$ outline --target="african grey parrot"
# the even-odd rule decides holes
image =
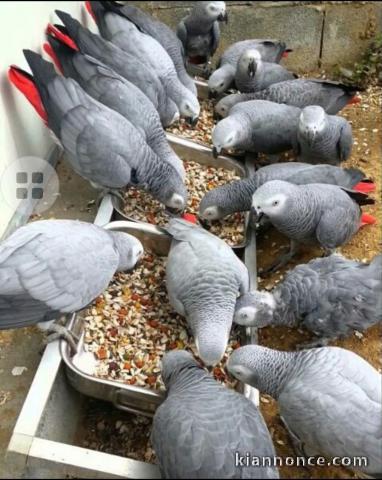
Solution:
[[[267,39],[252,39],[233,43],[223,54],[218,62],[217,67],[208,80],[208,87],[211,94],[213,96],[223,93],[233,85],[238,61],[241,55],[248,49],[255,49],[260,53],[261,57],[264,62],[270,62],[279,63],[282,57],[286,56],[292,50],[286,49],[286,44],[277,40]]]
[[[224,354],[228,342],[237,295],[247,292],[249,287],[249,276],[246,267],[238,258],[230,247],[222,240],[203,229],[182,219],[172,219],[168,225],[167,230],[173,239],[168,259],[166,271],[166,281],[170,302],[176,312],[185,317],[195,338],[195,342],[200,357],[206,365],[214,365],[219,362]]]
[[[215,109],[216,113],[223,117],[227,116],[231,108],[238,103],[253,100],[266,100],[278,103],[282,103],[301,108],[311,105],[318,105],[324,108],[328,114],[336,114],[348,104],[359,103],[359,98],[355,97],[356,93],[361,88],[354,86],[350,86],[335,82],[326,80],[312,79],[302,79],[290,80],[271,85],[270,87],[259,92],[244,94],[233,94],[223,98],[216,104]]]
[[[240,55],[235,74],[235,83],[238,90],[243,93],[256,92],[267,88],[271,85],[277,83],[294,79],[296,78],[296,76],[280,65],[276,63],[272,63],[263,61],[260,52],[255,49],[246,50],[241,56]]]
[[[93,9],[96,21],[100,32],[103,37],[119,47],[125,52],[134,56],[142,62],[157,75],[161,82],[168,97],[177,105],[180,115],[185,118],[194,126],[198,120],[200,110],[200,106],[197,97],[187,88],[182,84],[178,77],[173,61],[167,52],[159,42],[151,36],[142,32],[137,26],[121,13],[118,8],[111,11],[101,2],[94,2],[99,6]]]
[[[324,183],[336,185],[349,189],[372,190],[375,186],[366,179],[364,175],[360,170],[351,168],[345,169],[329,165],[312,165],[304,163],[294,162],[279,163],[268,165],[257,170],[251,178],[238,180],[216,188],[207,192],[201,201],[199,208],[199,216],[206,220],[217,220],[236,212],[247,211],[251,210],[252,198],[255,191],[262,185],[271,180],[284,180],[299,185],[313,183]]]
[[[353,458],[366,457],[368,463],[355,468],[371,476],[380,477],[382,472],[382,403],[381,376],[375,368],[355,353],[338,347],[326,347],[296,352],[283,352],[260,346],[250,345],[235,350],[229,360],[228,369],[238,379],[274,397],[278,402],[281,417],[289,432],[297,454],[307,457],[321,455],[327,457]]]
[[[304,265],[299,265],[292,270],[288,272],[284,280],[276,286],[272,292],[260,291],[250,292],[239,298],[236,307],[234,320],[237,324],[260,328],[270,325],[303,326],[320,338],[304,346],[314,347],[326,345],[330,341],[350,335],[355,330],[362,331],[375,324],[382,322],[382,255],[377,255],[369,265],[357,261],[349,260],[336,254],[327,257],[315,259]]]
[[[274,458],[275,452],[271,437],[261,414],[254,404],[241,394],[226,388],[218,382],[201,367],[189,352],[182,350],[169,352],[163,357],[161,374],[167,389],[167,398],[157,410],[153,420],[152,443],[158,459],[162,478],[224,479],[249,478],[256,479],[279,478],[277,468],[268,466],[240,466],[240,456],[245,457],[248,453],[259,458]]]
[[[54,36],[48,34],[49,43],[44,46],[64,75],[75,79],[84,90],[94,98],[122,115],[139,130],[148,144],[160,159],[173,165],[184,179],[185,173],[183,163],[170,147],[160,121],[159,115],[149,98],[136,86],[99,61],[72,48]]]
[[[56,13],[66,27],[57,25],[53,26],[49,25],[47,29],[63,41],[73,45],[83,53],[92,56],[103,63],[128,80],[141,90],[152,102],[159,113],[162,123],[165,127],[170,125],[179,119],[179,112],[177,107],[173,101],[168,98],[163,86],[157,74],[138,58],[125,52],[114,44],[93,33],[82,25],[68,14],[56,9]]]
[[[149,35],[157,40],[167,52],[171,58],[173,62],[180,80],[196,97],[197,91],[194,80],[188,74],[185,68],[183,54],[183,46],[176,34],[164,23],[155,18],[146,12],[134,6],[128,4],[122,5],[115,2],[102,2],[102,8],[108,8],[119,13],[125,17],[135,25],[144,33]],[[95,17],[94,10],[99,7],[100,2],[89,1],[85,3],[90,13]]]
[[[308,106],[302,110],[298,126],[297,135],[297,142],[295,148],[298,158],[302,161],[307,161],[311,163],[325,163],[337,165],[346,160],[350,157],[353,142],[351,125],[347,120],[341,117],[333,115],[327,115],[322,107],[318,106]]]
[[[199,64],[207,64],[218,48],[220,37],[220,30],[219,21],[228,21],[228,15],[226,11],[226,6],[224,1],[197,1],[189,14],[181,20],[177,27],[177,36],[182,42],[186,58],[190,63]]]
[[[270,270],[274,270],[279,267],[286,264],[297,252],[299,244],[307,244],[320,245],[327,252],[333,252],[336,248],[348,242],[359,229],[362,221],[360,205],[374,204],[373,200],[363,193],[343,188],[335,185],[319,184],[296,185],[289,182],[278,180],[273,180],[264,184],[256,190],[252,198],[252,208],[259,219],[265,214],[275,228],[291,240],[290,252],[277,260]]]
[[[115,272],[131,270],[143,254],[143,247],[138,239],[125,233],[105,230],[97,226],[83,222],[68,220],[43,220],[30,223],[18,229],[0,244],[0,330],[27,326],[51,320],[83,309],[106,289]]]
[[[75,171],[93,184],[107,190],[117,190],[132,184],[145,189],[166,206],[179,210],[185,208],[187,192],[180,175],[171,164],[166,164],[153,152],[137,129],[127,120],[118,113],[95,100],[85,93],[75,80],[59,76],[51,63],[47,62],[39,55],[29,50],[23,51],[34,77],[16,67],[11,67],[9,72],[10,80],[26,95],[67,153],[68,160]]]
[[[239,149],[248,152],[259,152],[271,154],[280,153],[292,149],[296,142],[297,128],[301,111],[299,108],[282,104],[273,103],[268,101],[259,100],[240,103],[231,110],[229,116],[220,121],[215,127],[212,133],[212,140],[214,147],[213,151],[215,156],[220,153],[223,149]]]

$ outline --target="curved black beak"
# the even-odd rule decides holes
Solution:
[[[249,77],[253,78],[256,72],[256,63],[254,59],[251,59],[248,65],[248,73]]]
[[[226,10],[225,12],[219,15],[218,20],[219,21],[221,22],[224,21],[226,25],[228,22],[228,14]]]
[[[208,94],[208,98],[211,99],[215,99],[217,96],[217,92],[213,91],[210,90]]]
[[[199,118],[200,117],[188,117],[186,120],[189,125],[193,127],[195,127],[197,125]]]
[[[221,117],[214,109],[213,114],[213,120],[217,122],[218,121],[222,118]]]
[[[215,159],[218,158],[218,154],[219,155],[217,150],[216,147],[213,147],[212,152],[212,154]]]

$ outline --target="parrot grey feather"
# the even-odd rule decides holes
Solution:
[[[217,65],[217,69],[213,72],[208,81],[208,85],[209,89],[212,94],[219,94],[223,93],[231,87],[234,82],[237,64],[241,55],[248,49],[254,49],[259,52],[263,61],[268,62],[273,62],[278,63],[286,49],[285,43],[270,39],[252,39],[233,43],[223,54],[219,60]]]
[[[317,105],[322,107],[328,114],[333,115],[337,113],[345,107],[359,89],[359,87],[344,85],[340,83],[326,80],[312,79],[296,79],[282,82],[272,85],[266,89],[258,92],[243,94],[236,94],[230,95],[220,100],[215,107],[216,112],[223,117],[227,116],[231,108],[238,103],[253,100],[268,100],[278,103],[282,103],[301,108],[311,105]]]
[[[288,182],[276,180],[266,183],[256,190],[252,199],[252,205],[258,215],[265,214],[276,228],[285,235],[296,242],[306,244],[319,244],[325,249],[333,249],[349,241],[358,230],[360,226],[361,212],[359,205],[350,197],[348,193],[338,186],[322,184],[295,185]]]
[[[199,63],[207,63],[213,55],[218,47],[220,36],[220,32],[219,19],[226,15],[226,11],[225,2],[204,1],[200,1],[195,3],[193,8],[189,14],[181,20],[177,28],[177,34],[183,45],[186,57],[191,59],[196,58],[200,59]]]
[[[336,347],[327,347],[288,353],[257,346],[246,346],[235,351],[229,360],[228,369],[237,378],[273,396],[278,400],[280,414],[290,430],[300,441],[303,446],[305,455],[322,455],[328,457],[366,457],[369,464],[355,467],[372,476],[382,471],[382,461],[380,453],[382,449],[382,411],[381,376],[377,370],[355,353]],[[296,404],[303,407],[296,410]]]
[[[247,50],[241,55],[237,64],[235,78],[235,84],[239,91],[243,93],[256,92],[268,88],[270,85],[296,78],[294,74],[290,72],[280,65],[275,63],[266,62],[262,61],[260,52],[255,49],[253,50]]]
[[[298,127],[297,138],[299,157],[301,161],[306,161],[310,163],[325,163],[337,165],[349,158],[353,142],[352,137],[352,130],[350,124],[346,119],[332,115],[328,116],[320,106],[308,106],[302,110]]]
[[[273,180],[283,180],[299,185],[311,183],[324,183],[336,185],[351,189],[366,177],[360,170],[354,169],[345,169],[329,165],[313,165],[297,162],[280,163],[268,165],[257,170],[251,178],[238,180],[233,182],[216,188],[206,193],[202,199],[199,208],[199,215],[207,220],[217,220],[233,213],[243,211],[247,211],[251,209],[252,197],[256,189],[268,181]]]
[[[214,129],[212,135],[212,141],[219,154],[222,149],[229,149],[233,148],[247,151],[248,152],[259,152],[271,154],[280,153],[284,151],[292,149],[297,132],[297,127],[300,114],[300,109],[291,106],[265,101],[259,101],[241,102],[231,110],[229,116],[218,123]]]
[[[20,228],[0,244],[0,328],[11,328],[28,325],[54,318],[58,312],[69,313],[77,311],[85,307],[105,289],[117,270],[126,268],[132,268],[143,252],[141,243],[130,235],[105,231],[99,227],[82,222],[67,220],[45,220],[31,223]]]
[[[378,254],[370,264],[366,264],[346,259],[338,254],[327,257],[315,259],[304,265],[299,265],[287,274],[285,278],[271,293],[263,292],[252,292],[239,299],[236,305],[235,322],[256,327],[271,325],[303,326],[325,341],[347,336],[354,330],[362,331],[377,323],[382,322],[382,314],[380,294],[382,286],[382,256]]]
[[[125,5],[117,5],[114,11],[125,17],[140,29],[144,33],[150,35],[160,43],[170,56],[173,62],[180,80],[196,97],[197,91],[195,83],[188,74],[185,68],[183,54],[183,46],[176,34],[165,24],[142,10],[132,5],[127,4]],[[102,2],[108,9],[108,2]],[[101,2],[91,2],[91,4],[97,4]]]
[[[135,57],[146,64],[147,68],[155,72],[162,84],[168,98],[175,102],[179,110],[181,116],[195,120],[199,117],[200,107],[197,98],[192,92],[181,83],[177,75],[174,64],[167,52],[159,42],[154,38],[142,32],[131,22],[126,18],[116,13],[105,11],[102,21],[98,21],[100,32],[103,37],[119,47],[125,52]]]
[[[251,466],[245,467],[235,465],[235,452],[244,455],[248,452],[259,457],[273,457],[275,453],[271,438],[261,414],[255,406],[242,395],[226,388],[217,382],[201,368],[189,353],[182,351],[169,353],[164,357],[162,370],[168,392],[166,400],[157,410],[153,421],[152,442],[159,461],[161,471],[164,478],[278,478],[277,468]]]
[[[95,58],[111,68],[116,72],[139,88],[151,101],[158,111],[164,126],[170,125],[176,116],[177,112],[177,108],[175,104],[167,98],[166,93],[162,84],[156,73],[143,62],[135,56],[129,54],[110,42],[84,28],[79,22],[64,12],[56,10],[56,14],[61,19],[69,33],[70,37],[74,40],[80,51]]]
[[[248,291],[249,285],[249,275],[245,266],[226,243],[203,229],[181,219],[172,219],[167,230],[173,238],[166,269],[166,280],[170,301],[178,313],[185,316],[194,336],[200,356],[207,365],[215,365],[224,354],[228,340],[236,299],[239,293]]]
[[[57,75],[51,64],[42,59],[40,55],[30,51],[23,52],[35,76],[37,87],[42,97],[43,104],[48,115],[48,125],[54,127],[54,132],[68,154],[68,159],[74,169],[85,178],[97,185],[110,189],[125,187],[131,182],[147,190],[162,203],[174,208],[184,208],[187,194],[182,178],[171,164],[162,162],[147,144],[142,136],[132,124],[118,113],[112,110],[88,96],[74,80]],[[46,69],[50,69],[50,75],[46,76]]]
[[[183,163],[169,145],[162,127],[159,115],[152,103],[144,93],[133,84],[97,60],[89,56],[70,49],[53,38],[48,38],[50,43],[59,61],[65,75],[76,80],[83,89],[91,96],[105,105],[121,114],[135,126],[145,138],[148,144],[160,159],[173,165],[177,170],[180,176],[184,179],[185,175]]]

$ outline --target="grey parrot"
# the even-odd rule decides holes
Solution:
[[[144,33],[132,22],[117,9],[111,12],[108,8],[102,8],[103,4],[99,2],[100,7],[93,10],[101,35],[127,53],[133,55],[142,62],[157,75],[161,82],[167,95],[177,106],[181,116],[185,118],[194,126],[198,120],[200,110],[200,106],[197,97],[187,88],[182,84],[178,77],[173,61],[167,52],[163,47],[156,39],[149,35]]]
[[[194,80],[190,77],[185,68],[183,46],[176,34],[165,24],[142,10],[134,6],[128,4],[122,5],[115,2],[102,2],[98,2],[90,1],[86,2],[89,12],[95,17],[94,11],[98,8],[108,8],[119,13],[125,17],[140,29],[144,33],[149,35],[157,40],[165,49],[171,58],[175,66],[180,81],[196,96],[197,90]]]
[[[296,185],[289,182],[278,180],[273,180],[264,184],[256,190],[252,198],[252,209],[259,219],[264,215],[268,218],[275,228],[291,240],[291,247],[289,253],[278,259],[269,271],[274,270],[285,264],[297,253],[299,244],[308,244],[319,245],[327,252],[333,253],[336,248],[348,242],[358,231],[362,222],[362,212],[360,206],[376,203],[364,193],[346,189],[335,185],[319,184]]]
[[[355,96],[357,91],[361,89],[356,86],[349,86],[333,81],[314,79],[301,79],[303,78],[276,83],[259,92],[243,94],[233,94],[223,98],[216,104],[215,110],[218,115],[225,117],[228,115],[231,108],[238,103],[253,100],[266,100],[278,103],[282,103],[301,108],[311,105],[318,105],[325,109],[328,114],[336,114],[347,105],[359,102],[359,98]]]
[[[166,269],[166,281],[170,302],[177,313],[185,317],[193,334],[200,358],[209,366],[214,365],[220,361],[224,354],[230,333],[237,295],[247,293],[249,286],[249,275],[246,267],[238,258],[230,247],[222,240],[203,229],[182,219],[172,219],[167,227],[167,231],[173,238]]]
[[[275,451],[271,437],[261,414],[254,404],[241,394],[226,388],[218,382],[201,367],[189,352],[183,350],[167,353],[162,360],[162,375],[167,391],[166,399],[156,412],[153,420],[152,443],[158,459],[162,478],[225,479],[239,479],[247,478],[258,479],[279,478],[277,467],[241,465],[239,458],[248,454],[261,458],[275,458]]]
[[[274,288],[273,292],[259,291],[250,292],[239,298],[236,307],[234,321],[239,324],[261,328],[269,325],[304,326],[320,338],[304,346],[313,347],[326,345],[330,341],[350,335],[355,330],[362,331],[375,324],[382,322],[382,255],[377,255],[369,265],[357,261],[349,260],[336,254],[327,257],[315,259],[304,265],[299,265],[287,274],[284,280]]]
[[[235,83],[238,90],[243,93],[256,92],[265,89],[271,85],[281,82],[291,80],[296,78],[296,75],[286,69],[277,63],[272,63],[263,61],[260,52],[255,49],[246,50],[241,56],[240,55],[235,74]]]
[[[215,156],[221,153],[222,149],[236,149],[243,150],[247,152],[258,152],[272,154],[280,153],[292,149],[296,142],[297,128],[301,111],[299,108],[282,104],[273,103],[268,101],[259,100],[240,103],[231,110],[229,116],[220,121],[215,127],[212,133],[212,140],[214,147],[213,151]]]
[[[43,220],[30,223],[18,229],[0,244],[0,329],[6,329],[27,326],[46,321],[83,309],[106,289],[115,272],[131,270],[143,254],[142,244],[134,237],[125,233],[109,231],[88,223],[69,220]]]
[[[128,80],[141,90],[152,102],[159,113],[163,125],[167,127],[179,119],[179,112],[177,107],[173,101],[169,99],[161,82],[156,73],[143,62],[135,56],[127,53],[112,43],[93,33],[84,27],[67,13],[57,10],[56,13],[66,27],[58,25],[53,26],[49,25],[47,30],[52,32],[63,41],[73,45],[83,53],[91,56],[95,58],[111,68],[117,73]]]
[[[234,83],[237,65],[240,57],[247,49],[255,49],[260,53],[261,57],[264,62],[270,62],[279,63],[282,57],[286,57],[291,50],[286,48],[286,44],[277,40],[267,39],[251,39],[233,43],[223,54],[218,62],[217,67],[208,80],[208,87],[212,97],[221,94],[228,90]]]
[[[333,457],[366,457],[367,463],[357,468],[364,473],[379,478],[382,472],[382,403],[381,376],[375,368],[355,353],[338,347],[326,347],[296,352],[283,352],[259,346],[251,345],[240,348],[233,353],[229,360],[228,369],[236,378],[274,397],[278,402],[281,417],[289,432],[298,455],[309,456],[323,455],[329,459]]]
[[[29,50],[24,50],[24,54],[33,73],[34,77],[16,67],[10,67],[9,78],[27,97],[36,108],[65,150],[68,160],[75,171],[93,184],[107,190],[116,190],[132,185],[143,188],[168,207],[179,210],[185,207],[187,199],[187,192],[180,175],[174,167],[161,161],[148,145],[137,129],[127,120],[118,113],[95,100],[85,93],[75,80],[63,77],[57,74],[52,64],[43,60],[41,56]]]
[[[45,44],[45,49],[50,53],[58,68],[62,70],[65,76],[75,79],[84,90],[94,98],[112,109],[117,111],[134,125],[144,137],[148,144],[160,159],[173,165],[184,179],[185,175],[184,164],[170,147],[160,121],[159,114],[150,100],[140,89],[105,65],[91,57],[71,48],[59,39],[49,34],[48,38],[49,44]]]
[[[206,220],[217,220],[236,212],[247,211],[251,210],[252,198],[255,191],[262,185],[271,180],[284,180],[297,185],[312,183],[324,183],[336,185],[349,189],[371,190],[375,187],[365,176],[360,170],[351,168],[345,169],[329,165],[312,165],[304,163],[294,162],[279,163],[268,165],[257,170],[251,178],[243,179],[221,186],[207,192],[200,203],[199,210],[199,216]]]
[[[297,137],[297,143],[295,149],[299,159],[311,163],[325,163],[337,165],[346,160],[350,157],[353,142],[351,125],[347,120],[341,117],[333,115],[327,115],[322,107],[318,106],[308,106],[302,110],[298,126]]]
[[[218,48],[220,37],[220,29],[219,22],[223,21],[228,22],[228,15],[226,9],[225,1],[197,1],[189,14],[181,20],[177,27],[177,36],[182,42],[186,58],[190,63],[199,64],[207,64]]]

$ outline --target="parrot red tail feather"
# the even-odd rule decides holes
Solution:
[[[46,124],[47,124],[48,118],[47,113],[42,103],[41,97],[36,86],[33,76],[13,64],[9,69],[8,73],[8,77],[10,81],[27,99],[29,101]]]
[[[361,98],[357,96],[353,96],[348,102],[348,105],[352,105],[361,103]]]
[[[374,183],[372,182],[361,181],[356,185],[353,188],[355,191],[365,193],[370,193],[375,191],[376,187]]]
[[[61,65],[53,49],[50,44],[46,42],[43,46],[44,51],[46,52],[53,61],[57,69],[63,74],[62,66]]]
[[[366,225],[372,225],[376,223],[376,218],[369,214],[363,213],[361,217],[361,224],[360,228],[361,228]]]
[[[69,35],[65,34],[62,30],[51,24],[48,24],[46,31],[47,35],[52,35],[71,48],[77,51],[79,51],[79,49],[73,40]]]

